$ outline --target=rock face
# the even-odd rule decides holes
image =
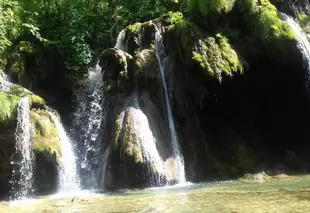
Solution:
[[[228,178],[241,176],[248,172],[253,172],[260,166],[275,169],[278,161],[293,170],[309,170],[310,166],[307,162],[307,142],[309,135],[307,134],[309,113],[306,87],[303,76],[306,75],[301,54],[297,47],[296,38],[288,26],[282,23],[276,9],[268,1],[264,1],[256,11],[259,15],[262,7],[266,7],[274,17],[273,22],[278,25],[279,32],[269,31],[256,37],[252,35],[253,29],[244,19],[244,14],[232,9],[234,20],[229,14],[222,18],[228,18],[231,26],[237,26],[241,19],[246,26],[243,30],[237,29],[234,35],[218,29],[210,29],[198,19],[193,21],[184,17],[179,13],[170,13],[156,20],[144,23],[138,23],[124,29],[120,48],[106,50],[102,55],[100,63],[105,70],[103,79],[109,103],[110,117],[107,121],[113,123],[106,131],[111,132],[107,138],[114,138],[106,172],[105,183],[111,188],[148,186],[147,180],[153,179],[146,174],[154,174],[154,171],[147,170],[143,162],[151,162],[146,153],[142,151],[135,127],[132,108],[141,109],[147,118],[160,156],[164,162],[172,156],[172,151],[165,153],[161,150],[169,150],[170,143],[162,86],[156,58],[155,34],[159,32],[163,38],[164,50],[166,55],[165,66],[166,79],[176,129],[185,161],[186,173],[188,181],[198,181],[214,178]],[[164,182],[170,180],[166,174],[159,178]],[[257,19],[256,26],[263,26]],[[162,137],[156,133],[160,130]],[[258,14],[252,14],[254,19]]]
[[[59,161],[58,160],[62,153],[60,149],[59,142],[58,133],[55,126],[47,112],[44,100],[40,97],[33,94],[19,86],[13,85],[8,93],[6,92],[0,91],[0,125],[1,129],[0,136],[0,142],[1,146],[0,149],[1,155],[0,174],[1,178],[0,181],[1,185],[0,196],[7,196],[10,189],[10,181],[12,170],[12,164],[11,166],[12,157],[15,151],[15,139],[14,135],[16,126],[17,116],[17,107],[21,97],[28,96],[31,103],[31,108],[30,115],[33,128],[32,138],[35,169],[34,173],[35,175],[35,191],[38,193],[50,192],[56,189],[57,179],[58,174],[57,169]]]
[[[104,69],[103,79],[105,87],[105,98],[108,102],[109,107],[106,132],[112,132],[112,134],[107,136],[106,141],[112,140],[111,147],[111,152],[106,172],[105,185],[109,188],[121,188],[144,187],[162,185],[169,181],[174,181],[175,178],[171,168],[171,146],[168,139],[169,135],[167,120],[165,116],[163,97],[160,79],[160,73],[156,71],[156,65],[154,49],[144,53],[146,58],[153,58],[153,63],[146,64],[140,57],[122,51],[118,49],[110,49],[103,52],[100,62]],[[155,87],[155,90],[148,90]],[[153,66],[151,71],[149,66]]]
[[[296,16],[300,13],[306,13],[308,16],[310,13],[310,1],[308,0],[271,0],[271,3],[275,5],[279,10],[280,11],[290,15],[294,17],[298,17]]]

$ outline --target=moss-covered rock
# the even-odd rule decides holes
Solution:
[[[52,157],[57,161],[55,162],[59,163],[59,159],[62,153],[62,152],[60,144],[59,137],[55,124],[46,110],[36,109],[32,109],[30,113],[31,119],[31,121],[34,126],[34,130],[33,132],[32,139],[34,146],[34,151],[39,153],[43,153],[46,157]]]
[[[39,96],[34,94],[28,90],[23,87],[16,84],[15,84],[11,87],[10,94],[12,94],[19,97],[23,97],[28,96],[30,101],[31,107],[32,108],[43,108],[46,104],[45,100]]]
[[[177,22],[170,26],[169,25],[169,29],[172,33],[178,39],[178,43],[182,48],[180,51],[180,55],[185,59],[185,63],[188,67],[188,69],[194,65],[203,71],[207,76],[222,81],[223,76],[227,76],[231,77],[235,74],[239,74],[243,73],[243,61],[237,53],[232,47],[229,43],[228,39],[219,33],[214,36],[205,35],[202,30],[197,26],[191,22],[184,18],[179,18]]]
[[[183,20],[184,17],[182,13],[180,12],[173,12],[171,11],[161,17],[161,21],[166,25],[172,25],[178,22]]]
[[[14,84],[11,88],[10,93],[17,96],[22,97],[29,95],[33,94],[32,93],[24,88],[25,87],[19,86],[21,85]]]
[[[103,76],[103,80],[105,83],[105,91],[111,93],[124,91],[125,92],[129,89],[130,85],[130,75],[131,75],[130,71],[132,72],[133,61],[133,57],[129,54],[120,50],[113,48],[104,51],[101,56],[99,64],[102,66],[105,71]]]
[[[17,114],[17,109],[20,98],[17,96],[13,95],[0,91],[0,124],[5,124],[12,121],[16,120]]]
[[[30,96],[31,107],[34,108],[43,108],[46,104],[45,100],[39,96],[35,95],[30,95],[29,98]]]
[[[268,0],[263,0],[259,1],[253,0],[251,4],[243,4],[243,0],[241,0],[240,3],[243,7],[244,11],[248,17],[248,22],[252,29],[255,36],[262,41],[265,42],[271,41],[275,39],[279,39],[296,40],[296,36],[292,30],[287,24],[282,22],[280,16],[276,7],[271,4]],[[245,0],[248,1],[250,0]]]
[[[308,39],[309,38],[310,30],[310,16],[304,13],[300,13],[302,14],[298,14],[298,20],[300,25],[303,29],[308,35]]]

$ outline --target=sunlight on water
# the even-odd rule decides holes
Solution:
[[[193,186],[194,184],[190,182],[184,182],[186,183],[181,183],[173,185],[169,185],[161,187],[153,187],[147,188],[144,190],[156,190],[171,189],[179,189]]]
[[[96,194],[96,193],[91,191],[85,190],[77,190],[75,191],[65,191],[57,193],[53,195],[49,196],[49,199],[56,199],[71,198],[75,197],[84,198],[91,196]]]
[[[24,205],[22,206],[29,205],[34,205],[39,202],[37,201],[39,200],[33,199],[23,199],[19,200],[14,200],[9,202],[9,205],[12,206],[20,206]]]
[[[59,119],[53,112],[49,111],[48,112],[49,114],[55,123],[57,130],[59,134],[60,144],[64,154],[62,156],[60,160],[61,161],[61,165],[59,171],[59,177],[60,175],[59,182],[59,187],[60,192],[74,192],[79,190],[80,189],[79,184],[79,178],[77,174],[76,167],[76,159],[74,151],[70,140],[66,133],[62,124]]]
[[[260,213],[271,212],[280,213],[303,212],[310,212],[310,189],[309,184],[310,180],[310,176],[300,176],[298,177],[289,177],[281,180],[277,179],[269,180],[263,183],[244,183],[236,181],[232,182],[192,184],[186,187],[170,187],[156,188],[156,190],[130,190],[102,195],[93,193],[89,193],[79,195],[73,192],[69,198],[57,198],[53,199],[44,197],[34,201],[25,201],[10,203],[5,206],[0,206],[0,212],[11,213],[16,213],[20,212],[27,213],[70,213],[74,212],[85,213],[99,212],[97,213],[126,212],[138,213],[143,212],[169,212],[173,213],[186,212],[194,213],[199,212],[222,213]]]
[[[98,168],[102,168],[105,169],[106,165],[106,161],[101,161],[100,156],[103,150],[101,148],[102,132],[104,132],[105,126],[104,127],[106,110],[103,90],[104,86],[102,79],[102,69],[98,64],[94,67],[88,69],[88,77],[79,83],[79,88],[75,91],[76,99],[76,108],[74,114],[74,133],[79,132],[77,139],[78,143],[77,147],[78,157],[78,161],[80,168],[80,175],[82,182],[82,186],[89,189],[98,187]]]
[[[11,181],[12,185],[11,192],[11,199],[24,199],[32,195],[34,190],[33,187],[33,170],[34,164],[33,166],[32,151],[31,135],[30,112],[30,106],[28,97],[21,98],[18,108],[17,125],[15,135],[15,153],[12,159],[13,160],[11,163],[13,166],[12,176]]]

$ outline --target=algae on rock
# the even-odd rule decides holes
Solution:
[[[17,115],[17,107],[20,100],[21,99],[17,96],[6,93],[2,91],[0,91],[0,124],[5,124],[11,121],[17,120],[16,119]]]
[[[46,110],[36,109],[32,109],[30,113],[31,119],[32,124],[33,123],[34,127],[32,139],[34,146],[34,151],[37,152],[43,153],[43,155],[48,157],[53,156],[56,158],[56,162],[59,163],[59,159],[62,154],[61,146],[60,145],[59,136],[55,124],[50,117],[50,116]]]

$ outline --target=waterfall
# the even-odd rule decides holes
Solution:
[[[283,19],[291,28],[295,33],[295,34],[297,37],[298,41],[297,45],[303,55],[303,59],[307,70],[305,78],[306,87],[308,95],[308,99],[310,99],[309,94],[310,96],[310,44],[305,33],[303,31],[299,24],[295,22],[293,18],[288,16],[288,15],[282,13],[281,15]]]
[[[59,188],[60,192],[64,192],[77,191],[79,190],[79,179],[77,175],[76,168],[76,158],[73,149],[72,145],[64,129],[64,128],[59,119],[54,113],[49,110],[48,112],[55,124],[59,135],[60,142],[62,153],[62,155],[60,160],[59,175]]]
[[[142,110],[139,103],[138,98],[138,94],[134,93],[129,99],[130,103],[126,108],[119,116],[120,122],[120,126],[123,126],[123,122],[130,123],[130,135],[134,135],[136,136],[134,144],[129,145],[132,147],[126,149],[138,150],[137,158],[141,160],[142,162],[146,161],[148,166],[144,169],[148,174],[152,174],[151,178],[148,182],[155,186],[161,185],[161,180],[159,176],[154,174],[154,168],[159,175],[165,175],[164,167],[164,163],[158,152],[156,145],[157,142],[154,136],[150,127],[149,121],[146,115]],[[122,129],[121,131],[126,132],[126,129]]]
[[[10,83],[8,78],[7,75],[3,74],[5,73],[0,73],[0,91],[9,92],[10,92],[11,88],[13,85],[14,84]]]
[[[101,188],[104,188],[105,186],[105,174],[107,166],[108,158],[110,154],[110,146],[108,146],[104,152],[102,159],[102,164],[103,162],[101,174],[102,178],[101,177],[100,182],[99,184]]]
[[[98,184],[97,181],[97,173],[96,171],[100,164],[105,164],[105,162],[100,162],[100,149],[101,145],[100,136],[105,115],[104,101],[103,92],[103,87],[104,85],[102,79],[101,67],[97,64],[95,68],[90,68],[88,72],[88,78],[82,82],[78,91],[76,91],[77,103],[77,108],[74,114],[74,122],[76,126],[79,130],[79,141],[80,139],[79,154],[80,154],[79,158],[81,169],[81,175],[84,183],[84,187],[96,188]]]
[[[164,94],[166,106],[169,125],[171,139],[173,151],[173,153],[176,163],[177,179],[178,183],[185,183],[186,181],[184,166],[184,162],[183,157],[180,151],[180,147],[178,141],[175,129],[174,122],[171,109],[166,82],[165,73],[164,63],[167,58],[165,51],[164,46],[162,42],[162,37],[160,32],[157,28],[155,34],[155,49],[156,57],[158,62],[164,90]]]
[[[11,183],[12,181],[11,198],[24,199],[32,195],[34,191],[33,186],[33,165],[32,154],[31,133],[30,116],[29,114],[30,110],[30,106],[28,97],[23,97],[18,106],[18,110],[17,125],[15,135],[16,142],[15,147],[15,153],[13,158],[13,162],[10,163],[13,164],[12,178]]]
[[[126,29],[123,29],[118,35],[116,43],[114,47],[124,51],[126,51],[126,49],[124,41],[126,34]]]

